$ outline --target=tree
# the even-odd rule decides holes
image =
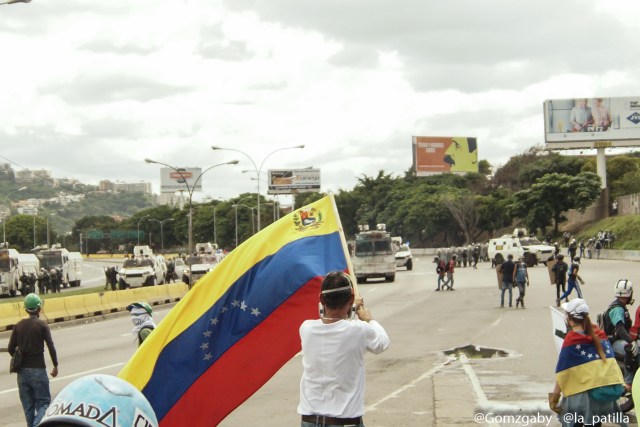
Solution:
[[[456,195],[449,195],[443,199],[444,204],[454,217],[465,236],[465,243],[468,244],[473,242],[478,222],[478,217],[476,209],[474,197],[469,194],[460,194]]]
[[[567,219],[563,213],[570,209],[575,209],[582,212],[600,196],[600,178],[592,172],[582,172],[575,176],[555,173],[546,175],[540,178],[528,189],[519,191],[515,195],[515,200],[511,207],[512,213],[524,220],[529,230],[544,229],[553,222],[556,235],[558,233],[559,223]]]

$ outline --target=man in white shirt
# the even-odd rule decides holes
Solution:
[[[300,328],[303,358],[302,357],[303,371],[300,387],[300,400],[297,411],[302,417],[301,427],[364,426],[362,418],[364,411],[365,381],[364,356],[367,351],[378,354],[386,350],[389,345],[389,338],[383,327],[372,318],[361,297],[356,299],[351,278],[343,272],[330,272],[324,279],[321,287],[320,302],[323,308],[321,319],[304,321]],[[350,318],[354,300],[357,319]]]

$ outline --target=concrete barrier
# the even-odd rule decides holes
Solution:
[[[172,302],[180,300],[187,293],[188,289],[188,285],[181,283],[174,283],[166,285],[168,289],[169,293],[169,297]]]
[[[106,313],[116,312],[121,311],[126,309],[126,306],[123,307],[117,300],[117,291],[108,291],[106,292],[101,292],[99,293],[101,300],[102,305]]]
[[[20,320],[26,317],[26,313],[23,308],[23,303],[9,303],[7,304],[0,304],[0,331],[4,331],[13,329],[13,326]]]
[[[82,318],[88,317],[89,313],[86,308],[84,302],[84,295],[77,295],[75,296],[63,297],[64,302],[66,310],[71,319]]]
[[[46,317],[47,323],[53,323],[68,320],[71,318],[66,309],[65,302],[65,298],[52,298],[43,300],[43,307],[42,312]]]
[[[108,311],[106,309],[103,305],[102,300],[100,294],[96,293],[94,294],[90,294],[82,295],[83,299],[83,303],[87,311],[89,316],[100,315]]]
[[[165,284],[146,288],[147,290],[147,297],[151,305],[158,305],[170,302],[170,298]]]

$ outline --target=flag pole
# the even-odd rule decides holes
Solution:
[[[328,192],[334,212],[338,227],[343,250],[345,257],[348,270],[353,283],[354,291],[356,296],[361,297],[358,289],[357,282],[351,260],[351,255],[349,252],[348,247],[341,222],[334,196],[333,192]]]

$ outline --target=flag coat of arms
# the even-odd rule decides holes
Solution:
[[[329,195],[320,200],[293,212],[256,234],[225,257],[215,269],[204,276],[168,314],[118,374],[142,391],[154,408],[161,427],[182,426],[215,426],[257,390],[301,349],[298,327],[304,320],[318,318],[318,305],[321,282],[324,276],[331,271],[349,271],[346,246],[333,196]]]
[[[556,367],[556,379],[564,395],[569,396],[598,387],[624,383],[621,371],[616,362],[613,349],[604,332],[594,327],[594,331],[600,339],[605,356],[604,362],[600,357],[592,339],[587,335],[571,331],[566,334]]]

